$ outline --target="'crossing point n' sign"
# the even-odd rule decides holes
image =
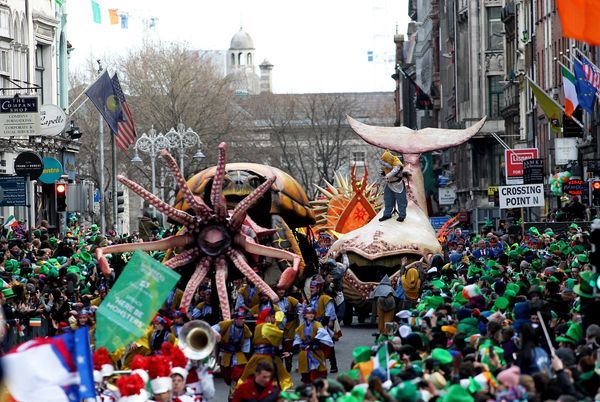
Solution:
[[[499,187],[499,205],[501,209],[505,209],[527,207],[544,207],[544,191],[543,184],[531,184],[529,185],[525,185],[503,186]]]

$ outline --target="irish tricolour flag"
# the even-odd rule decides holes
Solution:
[[[575,83],[575,78],[572,72],[563,66],[561,66],[562,74],[563,87],[565,99],[565,114],[570,117],[579,104],[577,94]]]

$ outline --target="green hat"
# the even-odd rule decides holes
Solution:
[[[577,255],[577,261],[582,264],[585,264],[589,262],[588,256],[584,254],[581,254]]]
[[[448,391],[442,397],[437,400],[443,402],[474,402],[474,398],[469,394],[467,390],[463,388],[460,385],[456,384],[449,387]]]
[[[52,245],[56,245],[58,243],[58,239],[56,237],[52,236],[52,237],[48,239],[48,242]]]
[[[565,335],[557,337],[556,340],[558,342],[567,342],[576,345],[582,341],[583,337],[583,327],[578,323],[572,323],[569,327]]]
[[[353,358],[355,363],[360,363],[369,361],[371,358],[372,350],[371,352],[371,347],[365,346],[359,346],[353,349]]]
[[[477,318],[473,317],[469,317],[462,320],[458,323],[457,328],[457,332],[463,334],[467,337],[477,333],[479,333],[479,328]]]
[[[507,290],[504,292],[504,296],[509,302],[515,299],[516,295],[516,293],[512,290]]]
[[[16,296],[12,288],[8,287],[1,290],[3,294],[6,299],[9,299]]]
[[[573,229],[578,230],[579,228],[579,226],[577,225],[578,224],[572,223],[569,225],[569,229]]]
[[[398,402],[416,402],[419,398],[419,393],[417,387],[413,382],[409,381],[404,381],[395,387],[390,391],[390,395]]]
[[[53,266],[60,269],[61,265],[56,258],[49,258],[47,262]]]
[[[519,293],[520,289],[520,286],[516,283],[511,282],[506,285],[505,295],[506,293],[506,291],[511,291],[515,293],[515,295]]]
[[[565,287],[571,289],[573,289],[575,285],[575,280],[574,278],[570,278],[565,281]]]
[[[500,266],[499,265],[495,260],[489,259],[488,261],[487,259],[485,266],[489,268],[496,267]]]
[[[57,262],[61,265],[65,264],[68,260],[67,257],[63,256],[60,256],[56,257]]]
[[[504,310],[508,307],[509,303],[509,301],[506,297],[500,296],[495,301],[494,306],[499,310]]]
[[[452,363],[453,359],[452,355],[451,354],[448,350],[440,348],[434,348],[431,354],[431,358],[437,361],[442,365]]]
[[[537,228],[533,226],[528,229],[528,230],[530,234],[532,234],[536,236],[540,236],[540,234]]]
[[[443,289],[446,288],[446,285],[444,281],[439,279],[437,280],[435,280],[431,281],[431,284],[437,288],[439,289]]]
[[[367,392],[367,388],[363,387],[355,386],[352,390],[351,392],[351,396],[355,398],[354,400],[360,402],[364,401]]]
[[[92,255],[88,252],[84,250],[81,250],[78,255],[81,260],[86,263],[88,263],[92,261]]]
[[[580,282],[573,287],[574,292],[580,296],[586,298],[594,298],[592,285],[590,283],[593,279],[593,273],[590,271],[584,271],[579,274],[580,278]]]
[[[53,267],[51,268],[50,268],[47,274],[48,278],[58,278],[59,274],[57,269]]]
[[[7,260],[4,262],[5,270],[10,272],[15,270],[19,268],[20,267],[20,263],[17,260],[11,259]]]
[[[511,259],[515,259],[519,258],[520,253],[516,250],[512,250],[508,252],[508,257]]]
[[[554,234],[553,230],[549,228],[547,230],[546,228],[545,234],[547,234],[549,236],[553,236]]]
[[[585,252],[585,249],[583,245],[577,244],[579,245],[575,245],[572,249],[572,252],[575,254],[580,254]]]
[[[97,225],[95,224],[94,224],[90,226],[89,231],[93,233],[98,232],[99,229]]]
[[[444,300],[442,296],[433,295],[435,296],[430,296],[425,298],[425,303],[431,308],[437,309],[440,305],[444,304]]]
[[[79,274],[81,271],[79,267],[77,266],[72,265],[68,267],[66,271],[68,273],[74,273]]]

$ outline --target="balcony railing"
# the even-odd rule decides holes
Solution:
[[[510,116],[519,113],[519,85],[518,81],[509,81],[503,88],[504,103],[504,107],[500,110],[500,114],[504,117]]]

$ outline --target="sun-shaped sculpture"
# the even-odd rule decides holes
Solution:
[[[350,179],[335,173],[335,184],[326,182],[327,188],[316,186],[321,194],[320,198],[311,202],[315,210],[317,222],[316,231],[329,230],[344,234],[361,227],[368,223],[377,213],[381,207],[381,193],[375,183],[368,184],[368,172],[365,166],[365,173],[359,181],[356,177],[356,165],[351,172]]]
[[[186,201],[195,213],[195,215],[179,210],[161,200],[138,184],[122,176],[117,177],[121,182],[172,220],[183,226],[179,234],[157,241],[129,244],[122,244],[98,248],[96,252],[101,270],[106,275],[112,273],[105,254],[128,252],[137,250],[150,251],[178,248],[182,251],[164,264],[173,269],[195,262],[196,268],[186,286],[181,304],[184,307],[188,307],[197,288],[213,268],[217,292],[220,303],[223,319],[227,320],[231,317],[227,288],[228,260],[260,290],[267,294],[274,302],[278,302],[278,296],[250,266],[245,254],[275,258],[291,261],[292,265],[281,274],[278,287],[287,288],[292,285],[299,272],[300,257],[291,252],[258,244],[258,238],[273,231],[260,227],[247,216],[248,209],[269,190],[275,179],[274,177],[269,178],[229,211],[222,192],[226,163],[226,143],[220,143],[217,168],[210,195],[211,207],[190,190],[175,160],[165,149],[162,153]]]

